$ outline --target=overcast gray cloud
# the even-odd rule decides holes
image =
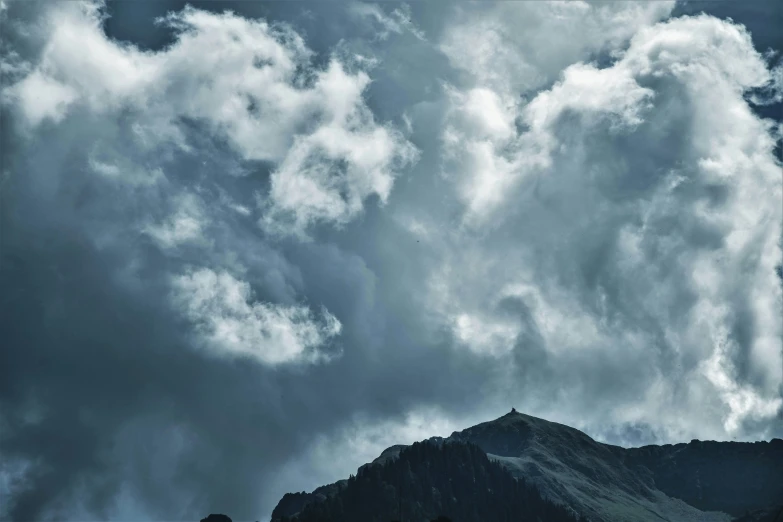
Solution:
[[[0,509],[10,519],[193,519],[218,510],[238,519],[264,519],[282,494],[339,479],[390,445],[438,435],[496,416],[511,407],[585,429],[596,438],[625,443],[783,436],[782,204],[779,43],[763,20],[781,16],[777,6],[743,25],[666,2],[448,4],[296,3],[209,5],[2,2],[2,225],[0,241]]]

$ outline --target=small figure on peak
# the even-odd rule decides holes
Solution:
[[[513,407],[512,407],[511,411],[512,415],[513,413],[517,413],[516,409]]]

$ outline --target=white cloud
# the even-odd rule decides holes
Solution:
[[[104,8],[98,2],[61,2],[44,6],[35,27],[41,34],[40,52],[28,63],[11,54],[3,55],[3,67],[13,73],[2,94],[32,141],[50,124],[70,146],[69,165],[81,159],[83,172],[94,177],[100,199],[84,198],[112,218],[95,220],[95,243],[123,242],[139,232],[151,238],[174,265],[182,261],[182,246],[199,247],[204,264],[217,266],[175,277],[175,299],[211,347],[222,353],[250,355],[268,365],[329,359],[319,348],[340,332],[340,322],[326,311],[317,315],[306,307],[254,302],[248,284],[220,270],[226,267],[241,273],[246,261],[287,264],[265,246],[240,244],[260,239],[235,222],[253,216],[269,233],[305,236],[313,224],[343,225],[362,213],[366,199],[375,195],[382,204],[388,199],[398,171],[416,159],[416,150],[393,126],[377,123],[363,96],[371,81],[368,74],[333,56],[325,67],[316,67],[304,40],[287,25],[245,18],[229,13],[218,14],[187,7],[158,21],[174,32],[173,44],[154,53],[108,38],[103,30]],[[246,160],[262,161],[271,168],[268,194],[246,182],[239,193],[219,178]],[[293,298],[298,287],[296,268],[287,268],[284,275],[270,271],[276,298]],[[129,254],[127,275],[144,266],[139,251]],[[260,213],[249,208],[257,200]]]
[[[742,422],[746,420],[758,421],[775,417],[783,406],[783,398],[776,396],[766,397],[751,386],[744,385],[735,378],[735,366],[731,358],[730,348],[737,349],[736,343],[731,339],[722,324],[717,324],[711,329],[713,349],[712,354],[701,364],[701,370],[719,393],[723,402],[729,407],[724,419],[724,427],[728,433],[733,434],[738,432],[742,426]],[[766,361],[773,362],[780,359],[780,342],[775,348],[764,354]]]
[[[463,204],[463,228],[448,235],[442,267],[433,273],[429,290],[433,311],[464,347],[508,360],[542,349],[562,398],[577,417],[581,396],[611,401],[611,422],[649,422],[670,433],[715,437],[739,434],[748,422],[774,418],[781,409],[780,387],[783,383],[783,328],[779,316],[783,300],[776,268],[781,262],[783,172],[772,151],[777,138],[773,124],[754,116],[742,93],[775,81],[743,27],[705,16],[678,18],[648,27],[636,27],[625,52],[615,52],[616,62],[605,68],[579,62],[567,65],[557,82],[528,101],[508,95],[511,85],[523,85],[506,61],[495,55],[477,62],[475,84],[449,90],[450,107],[442,137],[445,147],[444,172]],[[606,39],[579,43],[579,49],[617,43],[621,35],[609,32]],[[544,68],[523,47],[516,50],[522,63]],[[575,6],[564,9],[582,10],[589,20],[591,8]],[[575,51],[562,60],[581,58]]]
[[[650,2],[623,2],[597,3],[581,1],[562,2],[502,2],[487,5],[479,3],[464,5],[445,34],[440,46],[456,69],[461,69],[476,86],[489,88],[507,94],[516,94],[545,86],[556,78],[564,68],[597,52],[615,50],[642,28],[666,17],[674,6],[674,1]]]
[[[476,353],[496,356],[505,355],[512,351],[520,332],[520,328],[516,320],[499,320],[491,317],[459,313],[453,320],[453,329],[459,342],[463,343]]]
[[[601,4],[577,1],[573,2],[532,2],[500,3],[488,7],[478,4],[459,10],[454,22],[446,31],[440,46],[454,67],[465,72],[464,89],[447,88],[450,106],[443,138],[446,149],[445,175],[458,181],[461,197],[469,206],[466,222],[483,220],[488,209],[495,207],[518,178],[532,169],[549,166],[549,149],[553,144],[548,134],[530,132],[517,137],[517,124],[538,125],[570,109],[588,111],[591,107],[605,110],[610,102],[615,105],[616,119],[630,124],[638,119],[639,102],[651,93],[643,88],[628,90],[628,79],[607,74],[593,66],[578,63],[601,51],[614,52],[640,29],[665,17],[674,6],[674,2],[625,2]],[[550,95],[545,92],[538,95],[535,104],[527,104],[525,96],[554,82],[563,73],[566,77]],[[556,96],[564,106],[555,109],[548,96]]]
[[[346,223],[362,211],[364,199],[374,194],[384,203],[390,194],[396,170],[416,160],[417,152],[398,132],[390,128],[374,125],[370,111],[358,101],[370,78],[363,74],[353,77],[348,76],[339,64],[333,61],[318,83],[318,87],[326,97],[333,100],[333,120],[310,134],[296,139],[286,157],[272,174],[270,198],[262,224],[270,231],[288,230],[303,233],[310,224],[319,222]]]
[[[76,90],[69,86],[58,82],[36,70],[27,76],[15,86],[16,94],[30,123],[35,126],[48,119],[56,123],[61,121],[65,115],[67,109],[78,97]]]
[[[49,8],[48,39],[39,60],[31,65],[29,73],[5,90],[5,97],[13,101],[32,129],[47,119],[59,124],[79,107],[98,118],[132,117],[135,142],[129,144],[139,150],[175,145],[185,152],[193,151],[181,127],[183,119],[202,125],[201,133],[225,139],[239,159],[269,161],[274,165],[271,194],[261,196],[266,213],[261,223],[274,232],[304,234],[307,227],[316,222],[343,224],[359,214],[367,197],[376,195],[385,202],[399,169],[416,159],[413,147],[392,127],[377,124],[362,95],[371,80],[364,72],[350,73],[335,57],[323,71],[310,63],[311,53],[300,36],[287,26],[246,19],[229,13],[215,14],[188,7],[160,21],[178,32],[174,44],[158,52],[146,52],[107,38],[102,27],[102,11],[95,3],[58,3]],[[121,163],[110,159],[105,164]]]
[[[425,39],[424,33],[412,23],[410,9],[407,4],[401,4],[388,14],[377,4],[361,2],[354,2],[349,5],[348,10],[349,14],[357,18],[370,21],[372,26],[376,33],[376,37],[380,40],[386,40],[392,33],[400,35],[408,31],[421,41]]]
[[[208,240],[204,235],[204,229],[208,221],[202,202],[193,194],[184,194],[175,199],[176,211],[161,223],[147,225],[143,230],[156,241],[159,246],[165,249],[174,248],[185,243],[203,243]]]
[[[610,123],[612,130],[620,131],[624,127],[632,127],[642,122],[642,114],[652,108],[653,90],[639,86],[631,74],[620,65],[607,69],[598,69],[593,65],[575,64],[563,71],[563,78],[549,90],[541,92],[530,103],[523,105],[490,90],[474,88],[465,93],[453,92],[448,124],[443,134],[448,156],[446,175],[456,177],[461,186],[461,196],[468,206],[467,221],[482,221],[504,201],[510,188],[524,176],[542,172],[551,166],[551,157],[558,147],[564,147],[552,133],[561,119],[571,114],[576,115],[587,124],[599,124],[602,120]],[[516,133],[515,118],[525,124],[529,130],[521,135]]]
[[[171,420],[169,407],[194,399],[189,386],[157,386],[167,400],[129,401],[120,430],[131,442],[112,453],[128,486],[112,511],[131,518],[184,519],[187,510],[220,498],[251,498],[237,509],[253,515],[257,499],[234,486],[273,478],[262,505],[268,512],[283,493],[340,479],[393,443],[409,442],[486,420],[512,406],[560,422],[590,428],[640,426],[668,441],[779,436],[783,376],[781,306],[781,167],[771,153],[783,127],[758,120],[742,96],[766,103],[779,95],[780,68],[768,71],[743,29],[705,16],[656,23],[671,11],[673,2],[478,2],[425,13],[428,35],[443,35],[435,50],[401,6],[355,4],[338,51],[315,55],[291,26],[188,8],[162,20],[172,44],[153,53],[106,38],[99,3],[5,4],[0,0],[0,16],[23,40],[16,52],[2,47],[3,111],[19,127],[8,173],[19,216],[32,218],[18,238],[26,256],[63,254],[20,270],[86,261],[64,284],[27,289],[91,307],[106,302],[130,313],[126,299],[163,299],[183,321],[154,327],[151,344],[184,334],[212,360],[247,359],[258,362],[243,376],[274,400],[249,405],[284,414],[292,398],[314,411],[333,406],[327,415],[303,415],[304,423],[265,423],[232,407],[248,444],[217,432],[199,437],[225,400],[181,410],[182,430],[156,441],[166,470],[205,459],[226,464],[240,482],[200,493],[164,473],[155,480],[171,491],[149,489],[149,470],[133,467],[139,435]],[[90,518],[96,506],[80,503],[92,492],[62,468],[62,518]],[[0,497],[35,479],[35,469],[11,461],[0,469]],[[400,184],[400,174],[418,154],[405,137],[370,110],[369,97],[385,118],[397,116],[423,152],[423,165]],[[360,217],[369,200],[388,205],[368,222],[320,237],[321,225],[339,227]],[[184,369],[179,353],[156,360],[157,346],[133,352],[136,362]],[[269,240],[270,233],[334,240],[336,244],[302,244]],[[100,414],[102,403],[85,404],[54,393],[51,402]],[[59,306],[53,320],[95,316],[88,310]],[[308,369],[282,379],[254,379],[272,368]],[[245,466],[241,454],[257,448],[265,466]],[[106,353],[100,364],[126,364],[128,353]],[[340,355],[339,343],[352,353],[339,365],[317,366]],[[227,399],[242,399],[246,385],[222,389]],[[138,419],[162,404],[161,419],[133,424]],[[87,302],[60,294],[69,288],[89,293]],[[182,493],[184,511],[171,510],[171,493]],[[45,409],[23,422],[48,422]],[[64,240],[48,245],[40,239],[61,233]],[[340,321],[319,302],[339,307]],[[105,484],[100,470],[83,475]],[[122,324],[148,320],[122,314]],[[317,439],[309,451],[299,451],[310,436]],[[445,411],[415,407],[439,403]],[[184,362],[194,372],[210,369]],[[215,475],[201,465],[201,478]]]
[[[324,309],[319,316],[303,305],[286,306],[254,301],[250,285],[226,272],[218,272],[203,268],[175,277],[172,282],[174,303],[192,323],[208,349],[220,356],[235,357],[248,357],[270,366],[291,363],[316,363],[329,360],[332,356],[319,349],[342,331],[340,320]]]
[[[386,449],[397,444],[410,444],[435,436],[447,437],[455,431],[487,419],[480,417],[455,420],[436,408],[419,407],[410,411],[400,418],[386,419],[369,418],[363,415],[357,415],[334,433],[319,435],[299,457],[288,462],[277,475],[276,487],[280,490],[269,494],[271,503],[277,502],[284,492],[302,490],[311,491],[320,486],[344,479],[351,474],[356,474],[359,467],[377,458]]]

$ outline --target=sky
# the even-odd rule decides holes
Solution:
[[[196,520],[215,511],[239,520],[266,520],[281,496],[344,478],[389,446],[457,431],[515,409],[581,429],[599,441],[626,446],[707,440],[766,440],[783,435],[783,172],[780,153],[783,134],[783,4],[776,2],[423,2],[120,2],[0,0],[0,518],[14,520]]]

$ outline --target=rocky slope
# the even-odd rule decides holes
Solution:
[[[764,441],[749,443],[702,441],[694,440],[687,444],[665,445],[626,449],[614,448],[626,466],[650,473],[658,489],[672,497],[678,498],[702,510],[719,510],[738,516],[749,511],[783,504],[783,439],[774,439],[769,442]]]
[[[429,439],[430,444],[458,443],[475,445],[483,451],[489,460],[501,465],[510,475],[537,489],[545,499],[570,508],[590,520],[613,522],[681,521],[726,522],[742,516],[768,517],[783,497],[783,441],[749,443],[692,441],[688,444],[649,446],[628,449],[599,443],[576,429],[513,411],[497,419],[454,433],[446,439]],[[278,517],[302,512],[305,508],[339,496],[347,482],[343,481],[308,493],[285,495],[275,511]],[[360,468],[359,475],[394,463],[406,450],[406,446],[392,446],[373,462]],[[459,513],[454,518],[455,522],[462,520]],[[427,492],[420,501],[427,503]]]
[[[484,451],[471,442],[429,440],[398,450],[396,456],[369,466],[363,466],[331,495],[323,499],[296,506],[290,501],[280,503],[271,518],[278,522],[386,522],[393,520],[428,521],[444,516],[455,522],[521,522],[526,521],[579,522],[579,517],[571,510],[544,498],[537,488],[522,480],[516,479],[501,465],[490,460]]]

